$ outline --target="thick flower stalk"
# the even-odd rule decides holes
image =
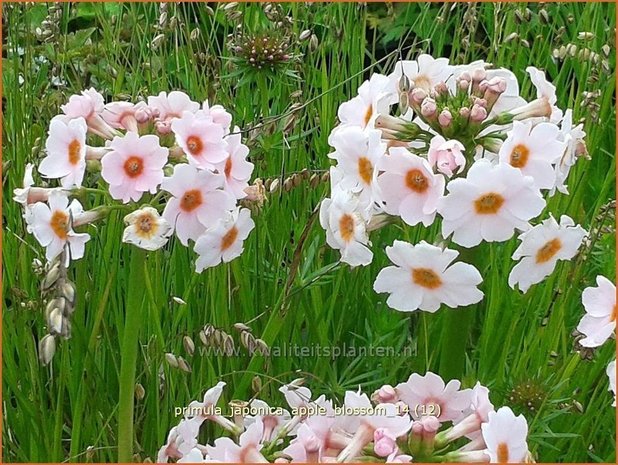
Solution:
[[[313,399],[312,392],[298,380],[280,387],[288,407],[271,406],[257,398],[250,403],[234,401],[225,409],[218,405],[225,383],[221,382],[207,391],[202,402],[194,401],[184,411],[178,425],[172,428],[165,443],[159,450],[156,462],[165,463],[171,460],[181,463],[223,462],[228,463],[282,463],[367,462],[380,463],[439,462],[477,462],[512,463],[533,461],[527,445],[528,424],[523,416],[516,416],[508,406],[495,410],[489,399],[489,390],[478,382],[472,389],[462,389],[459,380],[446,382],[436,374],[429,372],[424,375],[412,374],[408,380],[395,386],[384,385],[370,396],[361,392],[346,391],[343,403],[339,404],[323,395]],[[233,436],[209,437],[207,444],[199,444],[200,429],[208,421],[220,426],[219,432]],[[224,415],[224,409],[233,418],[233,422]]]

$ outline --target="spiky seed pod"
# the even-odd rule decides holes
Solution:
[[[523,411],[528,411],[535,414],[539,409],[547,396],[546,390],[538,381],[532,380],[528,380],[517,384],[513,388],[507,396],[511,405],[518,408]]]
[[[190,336],[186,335],[183,338],[183,345],[185,350],[189,356],[193,356],[193,355],[195,351],[195,345],[193,340]]]
[[[45,366],[49,364],[53,358],[55,353],[56,347],[56,343],[55,338],[52,334],[47,334],[40,340],[39,345],[39,358],[43,366]]]

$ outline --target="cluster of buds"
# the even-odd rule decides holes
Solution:
[[[166,444],[161,447],[157,459],[160,464],[174,458],[179,463],[225,462],[264,463],[382,462],[391,463],[424,462],[532,462],[527,443],[528,426],[524,416],[516,416],[508,406],[495,410],[489,399],[489,390],[478,383],[471,389],[461,389],[460,382],[454,379],[446,383],[436,374],[429,372],[422,376],[413,373],[407,381],[394,386],[384,385],[369,397],[360,391],[345,393],[343,404],[338,404],[323,395],[314,399],[301,378],[279,388],[287,403],[287,407],[272,407],[257,398],[249,402],[234,400],[228,403],[229,414],[217,405],[226,383],[220,382],[206,393],[202,402],[194,401],[183,411],[179,424],[170,431]],[[205,446],[198,442],[201,425],[214,421],[233,437],[218,437]]]

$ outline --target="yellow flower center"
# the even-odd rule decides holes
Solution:
[[[371,181],[373,172],[373,166],[369,159],[365,157],[360,157],[358,161],[358,169],[359,175],[361,179],[365,184],[369,185]]]
[[[538,251],[536,255],[536,263],[539,264],[544,263],[548,261],[558,253],[562,247],[562,242],[558,238],[554,238],[541,247]]]
[[[180,204],[180,208],[186,212],[190,212],[194,210],[200,206],[203,202],[201,190],[197,189],[193,189],[185,192],[185,193],[181,199]]]
[[[223,237],[221,241],[221,250],[224,251],[226,250],[233,245],[236,240],[238,236],[238,230],[236,226],[233,226]]]
[[[496,214],[500,209],[504,203],[505,199],[500,194],[494,193],[487,193],[478,198],[474,203],[475,209],[477,214]]]
[[[66,240],[68,236],[69,226],[69,216],[66,212],[57,210],[53,213],[50,221],[50,225],[54,233],[58,237],[63,240]]]
[[[424,193],[429,187],[429,183],[427,177],[418,169],[411,169],[406,174],[405,181],[406,185],[409,189],[418,193]]]
[[[135,224],[135,230],[137,235],[143,238],[149,239],[153,237],[156,233],[159,227],[155,219],[152,214],[146,212],[137,217]]]
[[[518,143],[513,149],[510,156],[510,164],[514,167],[518,168],[522,168],[526,166],[530,153],[528,148],[524,145]]]
[[[428,289],[434,289],[438,288],[443,284],[440,278],[433,270],[426,268],[412,268],[412,279],[414,283],[420,286],[424,287]]]

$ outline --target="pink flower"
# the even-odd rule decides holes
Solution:
[[[117,134],[101,117],[101,113],[104,108],[104,100],[102,95],[93,88],[82,91],[81,95],[72,95],[66,104],[61,106],[62,111],[69,119],[84,118],[88,126],[89,131],[106,139],[110,139]]]
[[[38,202],[29,208],[25,216],[28,231],[32,233],[40,244],[46,248],[46,257],[49,262],[61,254],[67,244],[69,248],[69,253],[66,260],[82,258],[84,254],[85,244],[91,237],[85,233],[75,233],[72,228],[73,218],[82,213],[83,209],[81,205],[77,200],[73,200],[69,206],[69,199],[63,192],[54,191],[49,194],[48,205]]]
[[[372,128],[376,117],[380,114],[388,114],[389,105],[397,102],[398,98],[388,77],[378,74],[372,74],[369,80],[365,81],[358,89],[358,95],[350,100],[341,104],[338,110],[338,117],[342,125],[350,125],[357,126],[363,129],[367,127]]]
[[[403,147],[394,147],[389,150],[389,155],[384,156],[380,161],[378,168],[383,173],[378,175],[377,180],[379,191],[377,195],[381,197],[384,210],[389,214],[401,216],[404,222],[412,226],[421,222],[426,226],[431,225],[434,221],[439,200],[443,194],[445,185],[444,177],[433,173],[427,160],[411,153]]]
[[[140,136],[132,131],[121,137],[115,137],[108,146],[112,150],[101,159],[102,169],[101,175],[110,185],[109,189],[113,199],[121,199],[125,204],[131,200],[138,201],[144,192],[155,193],[163,178],[163,166],[167,163],[168,155],[168,149],[160,146],[158,137],[154,135],[148,135]]]
[[[528,428],[527,422],[523,415],[515,416],[511,409],[507,407],[501,407],[497,412],[489,412],[488,417],[488,422],[481,425],[483,437],[487,446],[486,452],[490,457],[491,463],[520,463],[524,462],[528,454],[527,438]]]
[[[264,458],[260,452],[262,448],[261,439],[263,435],[263,423],[259,420],[247,428],[248,429],[239,437],[239,444],[237,444],[231,439],[227,437],[218,438],[214,442],[214,446],[206,446],[209,458],[214,462],[241,463],[267,463],[268,461]]]
[[[224,162],[228,156],[227,144],[224,138],[225,132],[222,126],[214,122],[211,118],[200,112],[195,114],[185,111],[181,118],[177,118],[172,121],[171,127],[176,137],[176,141],[188,157],[189,162],[199,168],[214,169],[217,164]]]
[[[220,105],[216,105],[210,106],[208,100],[203,102],[202,111],[206,116],[211,118],[213,122],[222,126],[226,135],[229,132],[232,120],[232,115],[226,111],[224,107]],[[235,132],[239,132],[239,129],[235,127]]]
[[[577,330],[585,335],[585,337],[578,342],[585,347],[598,347],[607,341],[611,336],[615,334],[617,309],[616,302],[616,287],[612,282],[603,276],[599,275],[596,279],[597,287],[587,287],[582,294],[582,300],[586,313],[578,325]]]
[[[463,155],[464,147],[458,140],[445,140],[441,135],[436,135],[431,139],[428,155],[429,164],[433,167],[436,166],[438,171],[450,177],[456,172],[461,170],[465,167],[466,161],[464,154]]]
[[[87,124],[83,117],[79,117],[65,122],[56,118],[50,122],[49,135],[46,141],[46,148],[47,156],[40,162],[39,171],[43,176],[50,178],[61,178],[61,183],[63,187],[81,186],[86,168],[86,142]]]
[[[188,95],[179,91],[173,91],[169,93],[164,92],[160,92],[158,96],[148,96],[148,106],[152,108],[157,116],[157,130],[161,133],[169,133],[171,129],[171,121],[175,118],[180,118],[185,111],[193,113],[199,110],[199,103],[191,101]]]
[[[217,171],[224,175],[224,189],[232,194],[237,199],[245,198],[247,195],[245,190],[249,185],[249,180],[254,169],[254,165],[246,159],[250,151],[247,146],[242,143],[240,134],[234,134],[226,136],[228,157],[216,166]],[[238,132],[238,127],[234,129]]]
[[[415,373],[410,376],[407,382],[398,384],[396,388],[401,400],[409,406],[411,414],[415,419],[421,418],[422,414],[436,416],[440,422],[451,421],[460,417],[463,411],[470,406],[472,392],[468,389],[460,390],[460,381],[452,380],[445,384],[441,377],[431,372],[427,372],[425,376],[421,376]]]
[[[136,112],[141,109],[142,112],[146,111],[144,102],[136,104],[129,102],[119,101],[117,102],[111,102],[105,105],[102,113],[102,117],[111,127],[118,129],[124,129],[129,131],[138,132],[138,122],[136,118]]]
[[[173,197],[169,200],[163,212],[163,216],[175,229],[178,237],[183,245],[187,245],[189,239],[196,240],[207,228],[212,226],[234,208],[236,201],[229,193],[222,190],[224,179],[222,175],[205,170],[200,170],[188,164],[179,164],[174,167],[174,172],[172,176],[163,179],[162,189],[171,193]]]
[[[199,256],[196,262],[196,268],[197,272],[203,271],[203,269],[215,266],[222,262],[229,262],[241,255],[243,248],[243,243],[255,226],[255,224],[250,216],[250,211],[245,208],[241,209],[237,208],[220,220],[197,239],[194,249]]]

